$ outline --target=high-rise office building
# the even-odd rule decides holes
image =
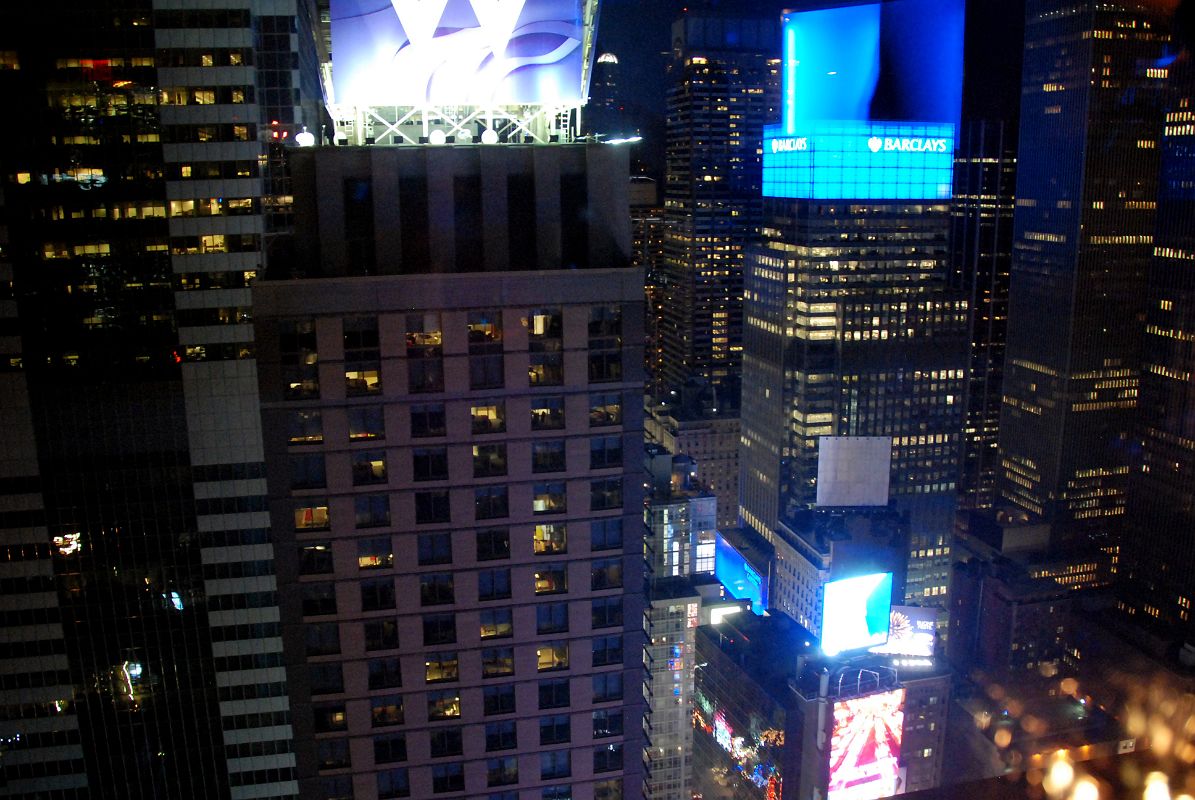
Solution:
[[[6,701],[6,725],[41,730],[6,767],[9,793],[20,796],[47,787],[82,796],[277,797],[294,795],[288,703],[282,674],[264,488],[247,285],[263,264],[273,210],[285,211],[285,186],[272,184],[272,144],[318,124],[319,87],[313,3],[242,0],[203,10],[184,2],[70,3],[49,8],[5,6],[0,27],[0,82],[28,116],[0,134],[12,234],[9,248],[17,314],[4,367],[22,369],[30,397],[27,428],[5,425],[3,448],[20,467],[22,508],[41,507],[17,526],[42,543],[33,552],[44,573],[4,594],[5,609],[57,606],[34,616],[47,629],[23,634],[51,659],[34,703],[15,694]]]
[[[884,437],[891,441],[889,480],[866,505],[887,505],[889,496],[911,520],[906,590],[909,603],[942,604],[946,592],[967,368],[968,300],[948,285],[952,162],[961,86],[962,3],[909,0],[897,3],[825,8],[785,15],[784,98],[780,123],[766,127],[763,141],[765,217],[746,267],[740,511],[744,521],[769,540],[801,509],[816,505],[860,505],[821,496],[819,461],[827,437]],[[915,21],[931,12],[939,22],[931,31]],[[846,474],[875,458],[843,461]],[[925,75],[935,75],[935,92],[922,92]]]
[[[666,224],[664,258],[658,273],[662,304],[659,332],[663,373],[651,381],[679,394],[688,383],[708,392],[701,402],[701,413],[731,415],[737,410],[742,343],[743,251],[759,220],[761,161],[758,149],[764,123],[772,117],[778,104],[780,32],[776,15],[732,16],[692,11],[673,24],[674,47],[667,101],[667,138],[664,198]]]
[[[1002,121],[977,121],[964,124],[956,152],[954,197],[951,209],[950,252],[951,284],[968,302],[971,324],[971,346],[959,480],[960,511],[992,508],[997,495],[996,478],[999,471],[997,445],[1003,381],[1016,168],[1015,131]]]
[[[1190,222],[1195,218],[1195,77],[1189,67],[1176,66],[1170,76],[1173,86],[1159,145],[1161,158],[1156,229],[1146,297],[1146,319],[1141,378],[1141,402],[1136,436],[1143,445],[1129,484],[1126,532],[1122,544],[1121,607],[1141,622],[1184,642],[1191,641],[1191,605],[1195,591],[1189,566],[1195,558],[1195,519],[1195,437],[1192,378],[1195,367],[1195,285],[1191,272],[1195,255],[1195,233]]]
[[[630,266],[626,153],[620,147],[561,145],[325,148],[294,154],[297,279],[261,281],[253,287],[271,517],[277,545],[282,630],[301,793],[324,797],[539,796],[612,800],[641,792],[643,643],[642,465],[642,272]],[[364,257],[380,274],[355,275]]]
[[[1161,62],[1169,37],[1143,3],[1030,0],[1026,5],[1025,48],[1003,407],[1000,424],[1000,498],[1023,514],[1052,523],[1055,542],[1106,535],[1125,511],[1125,488],[1130,460],[1129,428],[1138,403],[1141,327],[1146,273],[1153,247],[1159,138],[1167,67]]]

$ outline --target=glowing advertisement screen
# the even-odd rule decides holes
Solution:
[[[331,0],[331,24],[333,55],[333,88],[337,104],[415,106],[430,104],[475,106],[521,104],[566,104],[583,102],[583,0]]]
[[[741,554],[720,535],[716,541],[714,574],[734,598],[741,600],[751,600],[753,612],[761,615],[768,609],[768,584],[762,575],[746,561],[745,557]]]
[[[829,777],[827,800],[875,800],[895,794],[898,788],[899,762],[902,741],[904,688],[835,702],[830,752]]]
[[[823,586],[822,649],[826,655],[834,656],[847,651],[864,649],[885,644],[889,633],[893,576],[891,572],[864,575],[828,582]]]
[[[963,0],[896,0],[835,8],[787,13],[783,21],[782,121],[765,127],[763,144],[764,196],[815,199],[905,200],[948,199],[952,196],[953,155],[961,103],[963,23]]]
[[[890,615],[889,637],[886,644],[870,648],[871,653],[927,658],[933,657],[936,635],[937,609],[905,606],[893,606]]]

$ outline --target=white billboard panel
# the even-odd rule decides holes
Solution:
[[[818,467],[816,501],[817,506],[843,507],[848,506],[887,506],[889,498],[889,484],[891,465],[891,437],[821,436],[818,441]]]

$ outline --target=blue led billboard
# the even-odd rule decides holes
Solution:
[[[736,600],[751,600],[753,612],[761,615],[768,609],[768,586],[766,578],[748,563],[745,557],[737,550],[719,533],[716,542],[714,574]]]
[[[894,0],[786,13],[783,24],[782,97],[781,123],[765,127],[763,147],[763,195],[773,197],[820,199],[899,200],[947,199],[951,197],[954,147],[961,104],[963,20],[963,0]]]
[[[823,609],[821,630],[822,650],[826,655],[834,656],[847,651],[863,649],[885,644],[889,637],[893,579],[893,573],[887,572],[859,576],[827,582],[823,588]]]
[[[337,104],[415,106],[434,104],[470,106],[581,103],[584,98],[583,76],[584,0],[331,0],[330,14],[333,51],[333,88]]]

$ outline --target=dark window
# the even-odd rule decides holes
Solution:
[[[623,745],[619,743],[613,743],[593,749],[593,767],[595,773],[621,770],[623,766]]]
[[[454,585],[452,573],[436,573],[420,575],[420,585],[421,603],[425,606],[444,604],[450,604],[454,602]]]
[[[569,628],[568,603],[553,603],[536,606],[537,624],[537,634],[545,634],[567,632]]]
[[[444,757],[460,755],[463,751],[461,729],[456,727],[433,729],[430,733],[430,753],[432,757]]]
[[[534,176],[529,174],[509,174],[507,178],[507,188],[508,239],[511,265],[515,269],[534,269],[537,265],[537,234],[536,225],[538,218],[536,211],[536,201]]]
[[[592,712],[593,726],[593,739],[623,735],[624,730],[623,719],[623,713],[621,709],[599,709]]]
[[[541,680],[538,687],[539,695],[539,706],[540,710],[555,708],[566,708],[570,705],[569,678],[561,678],[550,680]]]
[[[589,382],[615,382],[622,380],[621,355],[621,344],[622,326],[621,309],[617,306],[591,306],[589,318]]]
[[[333,556],[330,542],[308,542],[299,546],[299,571],[301,575],[324,574],[329,574],[333,572]]]
[[[561,174],[560,181],[561,264],[564,269],[589,267],[589,216],[587,174]]]
[[[285,321],[279,323],[279,358],[283,381],[283,391],[285,399],[299,399],[315,397],[319,395],[318,366],[315,325],[313,320]]]
[[[418,564],[422,566],[452,563],[453,559],[451,533],[429,533],[418,535]]]
[[[333,621],[328,623],[308,623],[303,626],[305,638],[305,648],[307,656],[330,655],[340,653],[339,630],[339,625]]]
[[[518,782],[517,758],[512,756],[487,759],[487,786],[500,786],[513,784]]]
[[[412,453],[413,463],[413,477],[414,481],[443,480],[448,479],[448,466],[447,449],[443,447],[435,448],[415,448]]]
[[[399,205],[403,212],[399,215],[402,271],[409,273],[427,272],[431,263],[429,226],[428,183],[426,176],[415,176],[407,175],[399,178]]]
[[[405,761],[407,757],[406,743],[404,734],[388,734],[390,735],[377,736],[373,737],[374,755],[374,764],[385,764]]]
[[[514,719],[488,723],[485,727],[486,735],[486,750],[490,752],[517,748],[517,740],[516,725]]]
[[[511,684],[483,687],[483,706],[485,716],[512,713],[516,710],[515,693],[515,687]]]
[[[457,639],[454,613],[425,614],[422,619],[423,629],[423,642],[425,646],[455,643]]]
[[[437,437],[446,435],[446,424],[445,407],[441,402],[433,404],[419,404],[411,407],[411,438]]]
[[[371,697],[371,727],[385,727],[404,723],[404,715],[403,701],[401,695],[389,695],[387,696]]]
[[[337,607],[335,591],[335,585],[328,583],[304,583],[300,584],[302,599],[302,610],[304,616],[316,616],[333,614],[337,613]]]
[[[389,578],[362,581],[360,585],[362,611],[368,611],[390,610],[396,608],[396,598],[394,582]]]
[[[475,478],[502,476],[507,474],[507,460],[505,443],[473,445],[473,474]]]
[[[300,455],[291,455],[290,460],[290,489],[303,489],[324,488],[326,484],[326,478],[324,458],[322,453],[311,453]]]
[[[504,386],[503,335],[500,311],[469,312],[468,321],[468,332],[470,383],[472,389],[498,388]]]
[[[484,561],[510,558],[510,534],[508,528],[491,528],[478,531],[476,535],[476,556],[478,561]]]
[[[621,558],[610,558],[593,561],[591,565],[591,588],[596,591],[623,587],[622,562]]]
[[[623,625],[622,599],[618,596],[597,599],[592,601],[592,627],[596,629],[606,627],[618,626]]]
[[[597,520],[591,523],[591,547],[592,551],[615,550],[621,550],[623,545],[622,524],[622,517]]]
[[[442,793],[464,791],[464,785],[463,766],[457,762],[450,764],[438,764],[432,767],[432,787],[434,793]]]
[[[565,440],[541,440],[532,442],[532,472],[537,473],[566,471]]]
[[[376,317],[359,317],[344,319],[344,364],[346,384],[346,392],[348,396],[378,394],[382,391],[380,365],[379,337]],[[371,234],[365,249],[372,254],[373,241]],[[354,245],[350,241],[350,248]]]
[[[398,630],[396,621],[391,619],[371,620],[363,623],[363,631],[366,651],[389,650],[398,648],[399,644]]]
[[[567,743],[571,740],[570,727],[570,717],[566,714],[541,717],[539,722],[540,732],[540,746]]]
[[[455,220],[452,226],[454,233],[456,272],[477,272],[485,269],[485,249],[483,245],[482,204],[481,175],[453,175],[453,209]]]
[[[479,592],[479,601],[484,601],[500,599],[506,599],[511,597],[510,569],[491,569],[478,572]]]
[[[446,489],[436,491],[416,492],[414,496],[416,523],[421,524],[451,522],[450,513],[449,493]]]
[[[390,525],[390,511],[388,495],[358,495],[354,497],[355,520],[357,528],[380,527]]]
[[[406,767],[402,768],[385,770],[377,773],[377,788],[379,800],[391,800],[395,798],[404,798],[410,796],[410,791],[408,771]]]
[[[401,664],[399,657],[372,658],[368,663],[368,688],[372,690],[401,687],[402,683]]]
[[[308,674],[312,695],[331,694],[336,694],[344,691],[343,677],[341,664],[337,662],[327,663],[316,662],[308,664]]]
[[[351,765],[348,744],[348,740],[344,738],[333,738],[317,740],[317,767],[321,770],[329,770],[349,767]]]
[[[347,416],[350,441],[380,440],[385,438],[384,421],[382,406],[361,406],[350,406],[346,411]]]
[[[541,770],[541,779],[545,780],[569,777],[571,773],[571,755],[568,749],[544,752],[540,754]]]
[[[621,672],[608,672],[594,675],[592,679],[594,702],[605,702],[623,699],[623,677]]]
[[[591,501],[590,506],[593,511],[601,510],[620,509],[623,503],[622,492],[622,478],[608,478],[591,481],[590,488]]]
[[[510,676],[514,674],[514,651],[512,647],[500,647],[498,648],[483,648],[482,653],[482,672],[483,678]]]
[[[622,438],[618,436],[610,436],[606,437],[597,437],[590,440],[590,469],[604,469],[622,466]]]
[[[509,510],[508,491],[506,486],[488,486],[475,489],[475,519],[480,520],[503,518],[509,516]]]
[[[621,636],[615,635],[613,636],[597,637],[592,642],[592,650],[593,654],[592,665],[596,667],[623,663],[623,645]]]
[[[564,401],[562,397],[534,397],[531,402],[531,430],[552,430],[563,429],[565,421],[564,410]]]

